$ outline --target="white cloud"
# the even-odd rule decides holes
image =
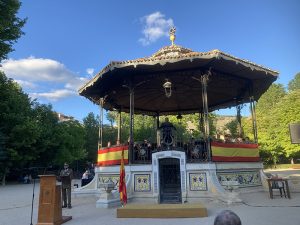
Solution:
[[[12,59],[6,60],[2,63],[2,67],[0,67],[0,70],[4,71],[7,76],[14,79],[17,82],[28,92],[31,97],[36,98],[42,98],[46,99],[50,101],[56,101],[60,99],[70,97],[68,96],[76,95],[78,90],[82,85],[88,81],[88,78],[82,77],[68,69],[65,65],[57,61],[50,59],[29,57],[22,59],[16,60]],[[89,68],[87,72],[94,72],[93,68]],[[39,94],[36,90],[38,86],[40,90],[42,90]]]
[[[87,74],[90,74],[88,75],[93,76],[94,72],[94,68],[87,68],[86,70]]]
[[[174,24],[173,19],[169,18],[170,19],[166,19],[164,15],[157,11],[149,15],[145,16],[141,18],[141,21],[144,25],[142,33],[143,33],[143,37],[139,39],[139,43],[140,42],[145,46],[150,44],[156,41],[160,38],[164,36],[169,36],[168,32],[170,28],[175,25]]]
[[[69,70],[61,63],[57,61],[50,59],[38,58],[31,57],[23,59],[15,60],[13,59],[5,60],[2,65],[2,69],[8,77],[15,79],[31,81],[42,81],[59,82],[63,82],[68,80],[75,76],[75,74]]]
[[[16,82],[24,88],[33,89],[37,87],[37,85],[35,83],[27,81],[21,80],[15,80]]]
[[[56,101],[62,98],[71,97],[69,96],[77,95],[76,91],[64,89],[58,89],[60,90],[55,90],[50,92],[38,93],[30,93],[30,95],[33,99],[36,98],[44,98],[49,100],[50,101]]]
[[[65,85],[65,88],[73,90],[77,90],[81,87],[86,83],[87,83],[89,79],[88,79],[84,77],[77,77],[73,78],[74,79],[68,81]]]

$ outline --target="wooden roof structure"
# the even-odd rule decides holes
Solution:
[[[210,74],[207,86],[208,106],[208,111],[235,106],[242,103],[250,102],[250,97],[253,96],[254,100],[258,100],[261,96],[277,78],[278,72],[246,60],[240,59],[218,50],[214,50],[207,52],[197,52],[174,44],[162,48],[151,56],[134,60],[120,61],[114,61],[110,63],[105,67],[92,79],[79,89],[79,94],[89,99],[98,105],[102,97],[104,101],[103,107],[108,110],[118,110],[129,112],[130,107],[128,87],[134,88],[134,112],[149,115],[156,115],[201,112],[203,111],[202,96],[202,88],[201,84],[198,80],[203,74]],[[166,80],[172,82],[172,95],[169,99],[165,95],[165,91],[163,85]]]

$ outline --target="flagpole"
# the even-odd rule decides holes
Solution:
[[[124,157],[124,148],[122,148],[121,162],[120,169],[119,187],[120,199],[120,201],[123,208],[124,206],[125,204],[126,206],[127,200],[126,183],[125,178],[125,174]]]

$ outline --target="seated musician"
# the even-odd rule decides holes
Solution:
[[[172,123],[170,123],[168,118],[166,116],[165,120],[166,121],[162,123],[159,129],[161,130],[161,143],[167,145],[167,147],[169,147],[173,145],[175,136],[174,138],[173,130],[177,130],[176,129]]]
[[[249,137],[245,137],[244,142],[244,143],[248,143],[247,144],[252,142],[250,141]]]
[[[149,157],[149,153],[151,150],[151,144],[147,141],[149,140],[145,139],[144,142],[140,143],[139,142],[135,142],[134,145],[135,159],[140,160],[147,160]]]

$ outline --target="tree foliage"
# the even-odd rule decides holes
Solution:
[[[37,154],[38,156],[37,160],[33,161],[32,164],[27,166],[53,166],[53,161],[48,159],[54,159],[58,150],[58,144],[56,138],[55,138],[57,130],[58,123],[58,119],[57,115],[53,111],[51,105],[46,105],[35,102],[33,108],[35,121],[38,127],[39,134],[40,134],[36,141]]]
[[[238,133],[238,121],[239,120],[235,119],[231,121],[226,124],[225,125],[224,127],[227,131],[228,129],[232,138],[237,138],[239,136]]]
[[[85,142],[85,131],[82,125],[77,121],[71,121],[59,123],[57,115],[53,111],[51,105],[44,105],[31,100],[22,90],[19,85],[12,80],[7,78],[3,72],[0,72],[0,162],[0,176],[5,182],[5,177],[13,167],[20,169],[28,167],[37,166],[48,167],[46,166],[60,165],[67,160],[70,163],[85,158],[86,154],[84,146]]]
[[[297,73],[293,79],[288,83],[288,90],[290,91],[299,90],[300,88],[300,73]]]
[[[300,89],[295,89],[297,90],[292,91],[283,98],[278,104],[274,111],[272,117],[276,120],[272,124],[272,131],[275,133],[273,142],[279,143],[279,149],[284,152],[284,155],[289,158],[296,156],[300,151],[300,145],[292,144],[291,143],[289,129],[289,124],[294,123],[300,123]]]
[[[34,149],[35,139],[38,134],[36,128],[37,128],[33,121],[33,113],[31,109],[31,103],[27,95],[23,93],[20,87],[12,80],[7,78],[3,72],[0,72],[0,109],[1,107],[0,116],[0,128],[2,135],[3,146],[4,146],[2,155],[6,155],[6,160],[2,162],[1,171],[0,173],[5,176],[11,166],[17,164],[22,166],[27,160],[31,160],[35,158]]]
[[[97,160],[98,143],[99,129],[99,121],[95,115],[91,112],[83,119],[83,123],[85,131],[85,145],[84,145],[87,152],[87,160],[90,162],[96,162]]]
[[[198,114],[188,114],[181,117],[183,118],[179,120],[176,116],[172,115],[168,116],[159,116],[160,124],[168,117],[169,121],[176,127],[177,139],[182,142],[187,142],[191,137],[198,139],[202,138],[203,136],[200,131],[200,125],[199,121],[200,119]],[[140,142],[146,139],[154,144],[156,141],[156,134],[157,118],[152,116],[142,115],[134,115],[134,141]],[[110,118],[111,125],[116,124],[117,126],[112,126],[110,130],[105,128],[103,133],[104,137],[111,139],[105,140],[104,145],[109,141],[114,144],[116,143],[117,133],[117,128],[119,125],[118,116],[118,112],[112,110],[107,117]],[[130,124],[130,119],[128,113],[121,113],[121,143],[128,143]],[[213,121],[216,116],[215,114],[209,114],[210,134],[214,135],[216,131],[216,128]]]
[[[84,128],[78,121],[74,121],[70,120],[72,121],[67,121],[59,123],[57,129],[57,133],[56,131],[55,138],[57,143],[57,147],[56,156],[54,161],[56,165],[63,165],[64,162],[72,163],[78,160],[84,159],[87,155],[86,151],[84,148],[85,141],[84,143],[85,132]]]
[[[289,131],[289,123],[300,122],[300,89],[297,88],[299,76],[299,72],[289,84],[289,91],[287,94],[282,84],[273,84],[263,96],[259,100],[256,107],[257,111],[258,136],[260,147],[262,157],[263,155],[265,163],[275,163],[285,159],[283,158],[290,159],[299,155],[300,151],[300,147],[292,144],[291,143]]]
[[[21,29],[24,25],[26,21],[26,19],[21,19],[16,16],[21,5],[21,3],[17,0],[0,0],[0,61],[7,58],[7,54],[13,50],[12,46],[23,33]]]
[[[273,125],[276,120],[274,116],[274,110],[277,106],[278,103],[286,94],[285,90],[282,84],[272,84],[265,94],[262,95],[257,104],[256,107],[257,126],[258,132],[258,138],[260,150],[263,155],[267,156],[266,161],[276,163],[281,155],[285,154],[283,150],[280,146],[279,143],[273,142],[277,134],[274,129]]]

